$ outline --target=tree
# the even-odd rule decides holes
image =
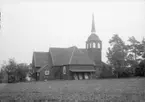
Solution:
[[[140,42],[136,40],[134,36],[131,37],[130,36],[128,40],[130,44],[128,46],[128,52],[127,61],[128,65],[132,68],[134,74],[137,73],[138,73],[139,69],[139,65],[142,60],[142,59],[144,56],[145,41],[144,37],[143,40]]]
[[[13,59],[9,59],[8,63],[4,62],[2,66],[2,70],[4,70],[8,75],[8,82],[15,82],[16,76],[16,71],[17,65],[15,60]]]
[[[32,80],[36,80],[37,78],[37,74],[33,67],[32,63],[30,63],[29,67],[30,65],[29,73],[28,71],[29,76],[31,79]]]
[[[142,60],[139,64],[137,68],[136,67],[135,72],[136,76],[145,76],[145,60]]]
[[[2,83],[3,75],[1,70],[0,73],[0,83]]]
[[[15,60],[13,59],[9,59],[8,64],[4,63],[2,66],[2,70],[3,69],[8,73],[15,73],[17,68],[17,65]]]
[[[14,82],[25,81],[26,77],[27,74],[29,70],[29,66],[27,64],[23,63],[15,63],[17,62],[13,59],[9,59],[8,63],[4,63],[2,66],[2,70],[4,70],[8,75],[8,82]]]
[[[26,77],[28,72],[29,72],[29,66],[28,65],[24,63],[19,63],[21,64],[17,64],[17,68],[16,72],[17,76],[19,79],[18,81],[23,82],[21,81],[26,81]]]
[[[102,66],[100,76],[102,78],[112,78],[113,76],[112,71],[112,67],[109,65],[103,62],[102,61]]]
[[[136,40],[134,36],[130,37],[129,37],[128,41],[131,43],[128,45],[129,56],[128,54],[128,61],[130,65],[135,67],[137,64],[137,59],[140,54],[140,49],[141,45],[140,47],[140,42]]]
[[[3,83],[7,83],[8,81],[8,74],[2,69],[1,68],[0,75],[0,82]]]
[[[145,59],[145,38],[143,38],[141,44],[141,54],[143,59]]]
[[[119,77],[119,72],[121,72],[121,70],[125,67],[126,61],[127,51],[127,47],[122,39],[116,34],[114,35],[113,36],[109,41],[109,44],[112,46],[108,48],[107,56],[109,64],[114,68],[114,71],[117,77]]]
[[[135,75],[138,76],[145,76],[145,39],[144,37],[140,43],[139,48],[139,56],[142,57],[140,61],[139,60],[138,65],[135,70]]]

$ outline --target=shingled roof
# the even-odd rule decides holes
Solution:
[[[74,48],[50,48],[50,51],[49,49],[52,58],[52,62],[54,66],[56,66],[65,65],[69,63],[69,60],[71,56],[73,49]]]
[[[82,48],[78,49],[81,50],[83,53],[88,54],[88,53],[87,49]]]
[[[47,64],[48,64],[49,61],[48,56],[49,52],[34,52],[33,54],[34,66],[37,67],[41,67]]]
[[[34,52],[33,54],[34,66],[37,67],[41,67],[47,65],[59,66],[64,65],[70,65],[72,64],[75,65],[73,64],[77,65],[75,64],[82,65],[94,65],[94,61],[93,61],[89,58],[86,50],[84,49],[78,49],[77,47],[73,46],[74,47],[64,48],[57,48],[51,47],[49,50],[49,52]]]
[[[94,65],[93,61],[89,59],[88,55],[77,48],[78,47],[72,46],[74,47],[66,48],[50,48],[50,53],[52,57],[53,65],[59,66],[61,65],[76,64],[89,64],[93,65],[92,64]]]
[[[88,66],[90,67],[86,66],[71,66],[69,70],[73,72],[95,72],[94,66]]]
[[[73,50],[72,56],[70,60],[69,64],[76,64],[85,65],[83,64],[88,65],[94,65],[94,62],[89,58],[87,53],[85,53],[81,50],[76,47],[74,47],[74,52]]]

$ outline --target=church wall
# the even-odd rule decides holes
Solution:
[[[49,68],[48,66],[43,69],[41,71],[39,75],[39,80],[43,81],[44,80],[50,80],[54,79],[52,71],[52,68]],[[49,71],[49,75],[45,75],[45,71]]]
[[[56,79],[63,80],[72,80],[73,78],[73,73],[69,70],[73,65],[65,65],[66,71],[64,74],[64,68],[63,70],[64,66],[54,66],[51,68],[47,68],[49,67],[44,68],[40,73],[39,78],[40,81],[44,81],[45,79],[50,80],[58,80]],[[99,78],[100,74],[100,68],[101,70],[100,65],[99,65],[95,67],[96,73],[95,71],[93,75],[92,73],[92,78],[95,79],[97,75]],[[45,70],[49,70],[48,69],[50,70],[50,74],[46,76],[45,74]],[[76,66],[77,66],[79,65],[74,65]],[[81,66],[80,64],[79,66]],[[83,64],[82,66],[84,66]]]
[[[102,58],[101,54],[101,50],[99,49],[88,49],[88,54],[91,60],[92,59],[95,63],[100,64],[101,64],[101,56]]]
[[[96,77],[100,77],[101,71],[101,66],[96,66],[95,68],[96,70],[95,75]]]
[[[53,66],[52,69],[53,78],[56,79],[62,79],[62,71],[60,70],[62,70],[61,67],[62,66]]]
[[[71,80],[72,78],[71,72],[69,70],[70,66],[69,65],[65,65],[66,69],[66,75],[64,72],[64,68],[63,70],[64,66],[62,68],[62,75],[64,80]]]

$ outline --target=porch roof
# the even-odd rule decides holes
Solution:
[[[71,66],[69,70],[72,72],[95,72],[96,70],[95,71],[94,66]]]

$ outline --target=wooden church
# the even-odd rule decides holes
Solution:
[[[36,78],[37,81],[42,80],[40,81],[47,80],[53,80],[57,79],[70,80],[78,80],[93,79],[99,76],[102,64],[101,57],[102,46],[102,42],[96,34],[94,18],[94,15],[92,15],[92,25],[91,34],[88,38],[86,42],[86,48],[78,48],[75,46],[67,48],[55,48],[53,47],[49,48],[49,52],[33,52],[32,65],[32,66],[34,70],[34,74]]]

